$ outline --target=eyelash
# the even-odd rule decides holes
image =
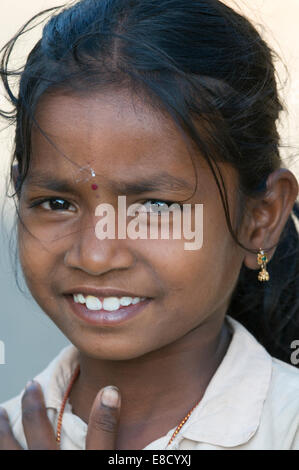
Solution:
[[[162,200],[158,199],[149,199],[144,202],[146,202],[151,201],[152,203],[161,202],[166,204],[170,206],[173,204],[175,204],[179,205],[181,211],[183,209],[183,205],[178,202]]]
[[[58,198],[50,198],[38,200],[33,203],[28,207],[33,208],[40,206],[44,203],[47,202],[60,201],[66,202],[68,205],[72,205],[72,204],[65,200],[57,197]],[[54,210],[50,210],[48,211],[57,212]],[[48,210],[47,208],[46,210]],[[64,208],[63,210],[65,210]]]
[[[32,208],[40,206],[44,203],[46,202],[61,201],[65,202],[69,205],[73,205],[72,204],[65,200],[61,198],[48,198],[46,199],[38,200],[31,204],[29,207]],[[181,210],[183,209],[183,205],[177,202],[171,201],[162,200],[158,199],[149,199],[144,202],[148,202],[150,201],[154,203],[159,202],[165,203],[166,204],[170,206],[173,204],[178,204]],[[53,210],[45,209],[53,212],[58,212],[61,210]],[[64,210],[68,210],[66,209],[61,209]]]

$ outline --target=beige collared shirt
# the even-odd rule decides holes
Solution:
[[[247,450],[284,450],[299,449],[299,369],[271,357],[255,338],[237,321],[228,316],[227,321],[233,333],[232,339],[226,354],[211,380],[202,399],[170,445],[166,446],[175,429],[170,429],[167,434],[148,444],[143,450],[180,449],[193,450],[224,449]],[[71,344],[65,348],[52,361],[45,370],[34,378],[42,385],[48,416],[56,430],[58,414],[61,406],[62,399],[72,374],[78,362],[78,350]],[[84,450],[87,426],[80,418],[72,413],[71,405],[67,401],[62,424],[61,448],[67,450]],[[0,405],[7,410],[15,437],[26,450],[27,446],[22,424],[21,401],[23,390],[19,395]]]

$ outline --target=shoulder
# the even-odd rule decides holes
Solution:
[[[234,335],[234,345],[235,353],[242,353],[243,357],[246,359],[247,365],[252,364],[254,370],[261,369],[263,364],[265,366],[262,373],[266,374],[267,370],[271,371],[269,376],[271,388],[275,390],[279,389],[284,382],[284,387],[285,391],[298,390],[299,384],[299,369],[290,364],[271,356],[264,347],[240,322],[228,316],[227,315],[227,320],[233,331]]]
[[[270,355],[267,351],[245,327],[235,320],[227,318],[234,331],[235,353],[233,357],[239,364],[238,368],[241,374],[237,373],[240,385],[246,383],[246,388],[243,392],[245,398],[242,407],[252,411],[247,414],[248,419],[256,414],[256,431],[261,440],[261,448],[293,449],[299,448],[299,369]]]
[[[296,411],[296,417],[299,424],[299,369],[276,358],[272,357],[272,369],[271,380],[268,394],[269,398],[272,402],[274,407],[285,413],[292,410]]]
[[[282,393],[285,388],[286,382],[287,380],[288,388],[289,390],[293,390],[299,392],[299,369],[292,365],[282,361],[276,358],[272,357],[272,380],[273,384],[281,390]],[[298,398],[299,400],[299,393]]]
[[[271,378],[267,395],[264,406],[261,423],[261,428],[265,430],[271,438],[275,444],[275,448],[279,449],[294,450],[299,450],[299,370],[295,367],[280,360],[272,357],[272,369]]]
[[[289,397],[294,396],[293,404],[299,403],[299,369],[290,364],[271,356],[267,351],[249,331],[238,321],[228,317],[229,323],[233,328],[235,339],[235,353],[241,353],[246,360],[247,372],[249,367],[251,372],[261,379],[265,378],[266,374],[268,377],[267,397],[272,399],[279,398],[280,402]]]

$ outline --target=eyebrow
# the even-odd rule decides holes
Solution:
[[[150,192],[156,190],[163,190],[173,192],[189,189],[190,190],[194,189],[192,185],[182,178],[170,174],[164,171],[153,175],[149,178],[140,178],[136,181],[132,182],[124,181],[117,181],[106,179],[105,181],[114,193],[123,193],[129,195],[141,194],[145,192]],[[28,185],[59,192],[70,193],[74,191],[74,185],[69,180],[54,178],[45,174],[37,174],[28,175],[27,184]]]

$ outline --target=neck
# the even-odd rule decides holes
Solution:
[[[149,422],[162,421],[162,416],[165,424],[166,432],[173,426],[182,419],[184,411],[188,412],[202,397],[211,379],[221,362],[228,348],[231,337],[226,323],[218,319],[199,326],[177,341],[140,357],[128,360],[122,360],[118,361],[95,359],[80,353],[79,357],[80,369],[80,374],[71,391],[69,399],[73,409],[73,413],[77,415],[87,423],[91,408],[97,394],[101,388],[110,385],[115,385],[120,389],[122,402],[121,406],[120,425],[134,427],[139,427],[144,423],[148,426]]]

